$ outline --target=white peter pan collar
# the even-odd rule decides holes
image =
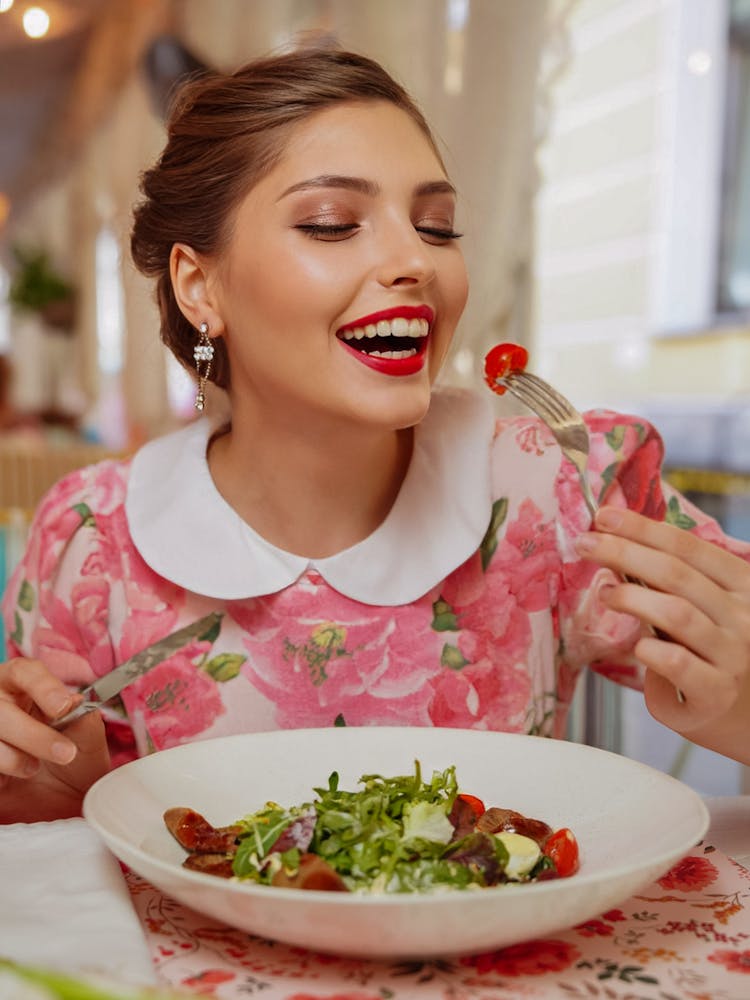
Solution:
[[[125,505],[131,536],[141,556],[156,573],[194,593],[225,600],[244,599],[274,593],[292,584],[309,569],[315,569],[334,590],[365,604],[392,606],[408,603],[424,595],[477,550],[489,524],[492,507],[489,454],[494,424],[493,412],[485,398],[461,389],[436,389],[428,413],[416,430],[412,460],[397,499],[383,523],[368,538],[333,556],[313,560],[279,549],[261,537],[227,504],[214,485],[206,459],[206,448],[212,429],[206,418],[143,446],[132,461]]]

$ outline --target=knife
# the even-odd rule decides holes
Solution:
[[[80,692],[84,697],[84,701],[66,714],[48,723],[53,729],[60,729],[76,719],[99,707],[103,703],[118,695],[122,690],[182,648],[191,640],[207,633],[219,625],[223,617],[223,613],[213,612],[152,644],[136,654]]]

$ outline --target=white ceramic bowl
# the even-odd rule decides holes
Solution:
[[[708,812],[697,794],[678,781],[633,760],[579,744],[536,737],[450,729],[367,727],[279,731],[206,740],[164,751],[123,766],[100,779],[85,796],[84,815],[119,859],[170,896],[231,926],[273,939],[319,951],[373,958],[421,958],[481,952],[560,931],[619,904],[665,872],[700,841],[708,826]],[[190,806],[216,825],[227,824],[273,800],[287,806],[312,799],[314,786],[325,786],[331,770],[339,771],[341,788],[355,789],[362,773],[411,774],[417,758],[425,776],[455,763],[460,790],[480,796],[487,804],[510,808],[575,832],[581,849],[581,871],[566,879],[469,891],[371,896],[281,889],[226,880],[181,868],[184,853],[163,825],[163,811],[172,806]]]

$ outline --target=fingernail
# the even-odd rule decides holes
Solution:
[[[51,755],[53,760],[61,764],[68,764],[73,760],[77,752],[76,746],[71,741],[55,741],[51,747]]]
[[[63,694],[61,695],[55,695],[49,699],[47,706],[47,713],[51,719],[61,715],[69,709],[72,700],[70,694]]]
[[[596,519],[596,526],[606,529],[615,529],[621,525],[622,521],[622,512],[615,508],[610,507],[608,508],[603,508],[597,512]]]
[[[598,544],[598,540],[593,533],[586,533],[577,537],[574,542],[576,549],[579,553],[589,553],[595,550]]]

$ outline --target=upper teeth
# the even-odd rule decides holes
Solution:
[[[428,321],[424,319],[407,319],[403,317],[397,317],[391,320],[381,320],[374,324],[368,324],[363,327],[349,328],[342,332],[342,337],[347,340],[390,336],[401,337],[423,337],[427,336],[429,329]]]

